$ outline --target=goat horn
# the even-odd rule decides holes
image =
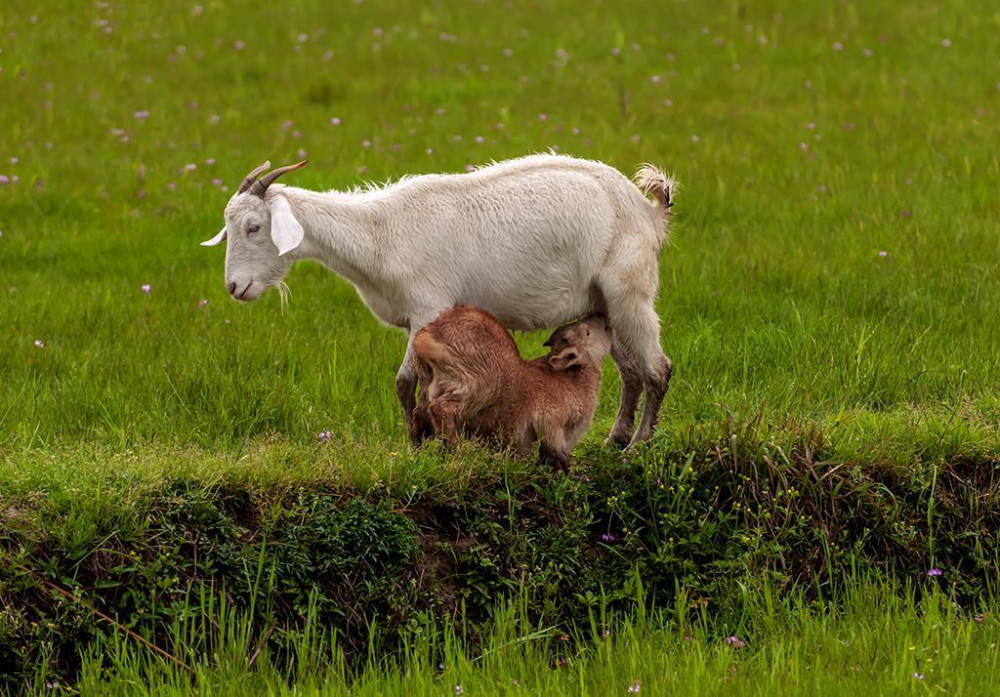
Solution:
[[[270,167],[270,161],[264,161],[266,162],[256,168],[246,176],[239,188],[237,193],[245,193],[254,183],[260,174]]]
[[[280,176],[288,172],[302,168],[307,164],[308,160],[304,160],[298,163],[277,168],[265,175],[253,185],[249,192],[263,199],[266,189]]]

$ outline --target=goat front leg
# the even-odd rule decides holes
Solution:
[[[571,455],[563,428],[556,426],[544,429],[539,447],[539,463],[550,464],[555,472],[568,472],[572,461]]]
[[[417,404],[416,395],[416,389],[418,378],[424,379],[429,376],[418,374],[413,345],[417,333],[439,315],[441,310],[434,310],[427,312],[422,312],[412,317],[409,325],[407,345],[404,357],[396,376],[396,390],[404,415],[404,425],[411,441],[415,446],[420,444],[419,432],[414,426],[413,414]],[[420,403],[425,404],[427,400],[423,393],[427,385],[421,385],[422,398]],[[449,307],[446,303],[441,307]]]
[[[416,407],[413,412],[411,427],[408,432],[411,440],[415,445],[420,445],[425,440],[431,438],[435,435],[432,416],[423,391],[422,390],[420,403]]]
[[[413,444],[419,444],[420,440],[416,436],[413,426],[413,413],[416,406],[416,398],[415,394],[417,381],[417,375],[413,361],[413,339],[416,332],[411,330],[404,357],[396,376],[396,392],[403,411],[405,428]]]

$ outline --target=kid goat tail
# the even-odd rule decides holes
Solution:
[[[640,166],[633,178],[637,186],[646,194],[652,194],[667,213],[673,207],[675,191],[677,184],[673,176],[667,174],[652,164],[647,163]]]
[[[448,362],[451,358],[451,354],[446,345],[434,338],[430,332],[425,329],[418,332],[414,340],[413,349],[417,358],[433,365],[440,365]]]

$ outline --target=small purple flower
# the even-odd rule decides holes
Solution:
[[[981,614],[977,614],[972,617],[972,620],[977,624],[983,624],[985,621],[985,615]]]
[[[33,343],[36,348],[44,348],[45,345],[43,341],[39,339],[35,339]]]
[[[927,576],[932,577],[936,577],[941,576],[944,572],[939,568],[935,567],[927,570]]]
[[[733,636],[726,637],[725,642],[728,646],[738,649],[742,648],[746,646],[745,642],[744,642],[736,636],[732,635]]]
[[[481,136],[477,135],[474,139],[476,143],[481,144],[484,142],[484,138]]]
[[[245,48],[245,44],[242,40],[238,40],[234,42],[233,47],[237,50],[242,50]]]
[[[539,113],[538,118],[541,121],[546,121],[548,117],[546,113],[542,112],[543,113]]]
[[[185,165],[185,170],[189,172],[193,172],[197,169],[197,165],[194,163],[189,163]]]
[[[887,257],[887,251],[885,250],[880,250],[878,253],[879,257]]]
[[[143,120],[149,117],[150,113],[149,110],[136,110],[133,115],[136,120]]]
[[[475,166],[471,164],[467,164],[465,167],[465,171],[470,173],[474,171],[475,170]]]
[[[655,479],[655,484],[657,488],[662,489],[664,485],[663,486],[663,481],[659,478]]]
[[[461,685],[462,684],[459,684],[455,686],[454,690],[456,695],[462,695],[463,693],[463,689]]]
[[[924,680],[925,676],[924,674],[917,672],[913,672],[913,677],[918,680]]]
[[[636,679],[628,688],[628,693],[636,694],[640,692],[640,682]]]
[[[147,295],[150,295],[151,291],[151,285],[149,284],[142,284],[141,287],[142,292]]]
[[[10,180],[9,179],[7,175],[1,174],[0,175],[0,184],[8,184]]]
[[[366,149],[371,147],[371,141],[366,139],[362,141],[361,146]]]
[[[602,533],[600,537],[601,541],[608,544],[612,543],[616,541],[616,536],[611,533]]]
[[[325,443],[329,443],[332,439],[333,435],[331,431],[327,430],[325,431],[321,431],[317,436],[320,441]]]
[[[334,117],[330,119],[330,124],[335,126],[341,124],[341,119],[338,117]]]
[[[201,299],[198,304],[199,308],[203,308],[207,306],[209,300],[205,299]]]

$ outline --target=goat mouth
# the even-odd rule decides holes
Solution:
[[[251,300],[245,297],[253,283],[252,279],[241,292],[237,295],[235,297],[240,300],[245,301]]]

